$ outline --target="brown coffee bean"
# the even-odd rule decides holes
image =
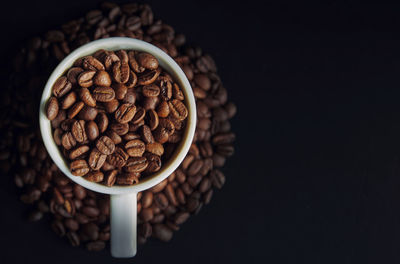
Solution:
[[[130,173],[125,173],[117,177],[116,183],[119,185],[131,185],[135,183],[138,183],[138,180],[140,176],[140,173],[132,172],[128,172]]]
[[[123,123],[123,124],[127,123],[132,120],[136,112],[136,106],[128,103],[124,103],[126,104],[122,104],[116,111],[115,114],[115,118],[119,123]]]
[[[202,167],[204,163],[203,160],[199,159],[191,163],[191,165],[190,165],[188,170],[187,171],[188,176],[193,176],[197,174],[200,170]]]
[[[173,134],[175,130],[175,128],[173,124],[170,120],[166,119],[161,119],[160,118],[158,127],[155,129],[154,133],[154,137],[156,141],[162,144],[168,141],[169,136]]]
[[[171,184],[168,184],[165,188],[165,190],[164,191],[166,196],[171,204],[175,206],[178,206],[178,203],[176,197],[175,192]]]
[[[146,113],[145,109],[141,107],[137,107],[137,110],[134,116],[131,121],[133,124],[137,124],[143,120],[146,114]]]
[[[98,149],[94,148],[91,152],[88,161],[88,163],[91,169],[95,170],[99,170],[103,165],[107,157],[107,155],[102,154]]]
[[[105,70],[101,70],[97,72],[93,79],[95,85],[98,86],[109,87],[111,84],[111,79],[108,73],[109,72],[103,71]]]
[[[158,60],[152,55],[148,53],[142,52],[136,54],[136,59],[140,66],[146,69],[153,70],[157,69],[158,67]]]
[[[104,65],[98,60],[92,56],[88,56],[84,58],[82,64],[83,68],[87,70],[98,71],[104,71],[105,69]]]
[[[143,208],[147,208],[150,207],[153,201],[153,193],[149,191],[146,191],[143,196],[141,200],[142,202],[142,206]]]
[[[211,86],[211,82],[209,78],[208,78],[206,74],[203,74],[199,73],[194,76],[194,80],[195,84],[199,86],[202,89],[206,91],[210,90]]]
[[[71,173],[75,176],[82,176],[86,175],[89,171],[90,170],[88,165],[86,161],[84,160],[76,160],[72,162],[71,161],[70,167]]]
[[[83,69],[79,67],[73,67],[69,69],[67,73],[67,78],[69,82],[74,85],[78,83],[78,78],[79,74],[83,72]]]
[[[64,148],[64,149],[69,150],[72,148],[76,145],[76,141],[74,137],[71,132],[68,132],[64,134],[61,139],[61,143]]]
[[[176,214],[174,218],[174,222],[178,225],[180,225],[187,221],[187,220],[190,216],[191,215],[187,212],[180,212]]]
[[[173,235],[173,233],[170,228],[163,224],[157,224],[153,226],[153,236],[157,238],[162,241],[167,242],[171,240]]]
[[[46,112],[47,118],[50,120],[54,120],[57,116],[59,111],[59,107],[58,102],[56,98],[57,97],[51,97],[47,103]]]
[[[104,60],[104,64],[107,70],[110,70],[112,66],[115,62],[120,61],[119,57],[113,52],[107,52],[109,53],[105,56]]]
[[[125,83],[128,81],[129,77],[130,71],[128,63],[120,61],[118,61],[113,64],[112,69],[113,75],[113,79],[118,83]]]
[[[75,92],[73,91],[66,95],[61,102],[61,108],[63,109],[67,109],[71,107],[76,101],[77,100],[77,96]]]
[[[60,109],[58,112],[58,114],[55,119],[52,120],[51,123],[52,128],[56,128],[60,126],[61,122],[65,120],[67,117],[66,111]]]
[[[136,82],[140,85],[148,85],[152,83],[156,80],[159,75],[161,71],[160,68],[158,68],[154,70],[149,70],[142,73],[138,76],[138,82]]]
[[[98,150],[102,153],[106,155],[109,155],[113,153],[115,149],[115,145],[113,141],[109,137],[105,136],[101,136],[96,142],[96,146]]]
[[[108,173],[107,173],[104,181],[105,185],[109,186],[113,186],[115,183],[117,178],[118,172],[117,170],[112,170]]]
[[[143,208],[140,213],[139,215],[140,219],[144,222],[147,222],[153,219],[154,216],[152,208]]]
[[[211,171],[210,175],[210,179],[213,185],[214,186],[219,189],[221,189],[225,182],[225,177],[223,173],[219,170],[217,169],[215,169]]]
[[[168,200],[166,196],[162,193],[161,192],[154,195],[154,201],[157,207],[158,207],[162,210],[166,208],[168,205]]]
[[[180,100],[184,100],[184,96],[183,93],[176,82],[175,84],[174,82],[172,90],[173,96],[175,99]]]
[[[113,89],[109,87],[96,87],[93,91],[93,96],[96,101],[103,102],[108,102],[114,99],[115,97],[115,93]]]
[[[169,108],[168,103],[167,101],[163,101],[158,105],[157,110],[157,115],[160,117],[164,118],[168,116],[170,112]]]
[[[122,138],[115,132],[112,130],[110,130],[106,132],[106,135],[115,143],[113,144],[118,144],[122,142]]]
[[[148,190],[154,193],[157,193],[162,191],[168,183],[168,180],[166,179],[162,181],[161,182],[150,189]]]
[[[110,164],[106,161],[107,162],[104,162],[102,169],[104,171],[109,171],[115,169],[115,168],[114,166]]]
[[[136,100],[136,93],[132,90],[134,89],[128,89],[128,90],[123,100],[122,99],[123,103],[126,103],[135,104]]]
[[[172,114],[175,118],[179,120],[185,120],[188,114],[188,111],[185,105],[180,101],[176,99],[174,99],[169,102],[168,102],[170,110]]]
[[[90,148],[86,145],[81,145],[83,146],[80,146],[72,150],[69,154],[69,158],[72,160],[73,160],[81,156],[87,152],[88,152]]]
[[[111,100],[111,101],[103,103],[104,106],[107,113],[113,113],[117,110],[119,106],[119,102],[118,100],[114,98],[114,99]]]
[[[81,88],[79,91],[79,96],[82,101],[87,105],[91,107],[95,107],[96,105],[96,101],[92,96],[90,92],[87,88]]]
[[[152,153],[156,155],[161,156],[163,155],[164,151],[163,145],[157,142],[153,142],[155,143],[147,143],[145,149],[146,147],[146,151]]]
[[[144,171],[148,165],[147,159],[144,157],[130,157],[126,162],[124,169],[127,172],[134,172],[138,173]]]
[[[68,114],[68,118],[70,118],[70,119],[75,117],[82,109],[84,107],[84,103],[81,101],[76,103],[69,109]]]
[[[124,135],[123,139],[126,141],[128,141],[136,139],[140,139],[140,136],[139,135],[135,133],[130,132],[128,133],[125,135]]]
[[[142,128],[141,132],[142,132],[141,134],[142,138],[145,143],[152,143],[154,142],[154,138],[150,129],[147,125],[143,125]]]
[[[146,85],[142,87],[142,94],[146,97],[157,97],[160,93],[160,88],[158,86],[154,84],[149,84],[151,85]]]
[[[145,69],[144,67],[140,66],[135,57],[135,52],[131,50],[131,51],[128,52],[129,64],[132,70],[136,72],[136,73],[140,73],[144,71]]]
[[[90,122],[86,122],[85,129],[87,137],[90,141],[92,141],[96,139],[99,135],[99,130],[97,124],[93,121],[88,121]]]
[[[99,235],[99,228],[95,223],[91,222],[92,223],[88,223],[82,226],[82,232],[91,240],[97,240]]]
[[[114,152],[113,154],[108,156],[107,159],[108,162],[112,165],[119,168],[123,167],[126,163],[126,162],[129,157],[129,155],[124,152],[122,148],[118,147],[116,147]]]
[[[65,219],[64,223],[65,227],[66,227],[70,230],[73,231],[77,231],[79,228],[79,223],[75,220],[71,218],[67,218],[69,219]]]
[[[54,130],[53,137],[55,142],[59,147],[62,143],[61,141],[62,139],[62,135],[63,131],[59,128],[58,128]]]
[[[144,223],[138,228],[140,235],[146,238],[150,237],[152,233],[152,228],[151,224],[150,224],[146,222]]]
[[[214,145],[225,144],[232,143],[235,139],[235,134],[233,133],[221,133],[216,135],[212,138],[212,142]]]
[[[129,59],[127,52],[124,50],[117,50],[115,53],[118,57],[120,59],[121,63],[128,63]]]
[[[175,191],[177,200],[180,204],[185,204],[186,202],[186,200],[184,192],[179,188],[178,187]]]
[[[99,113],[97,116],[97,125],[99,129],[100,133],[104,133],[107,130],[109,122],[107,115],[104,113]]]
[[[92,70],[88,71],[84,71],[79,74],[77,78],[77,81],[80,86],[86,88],[91,87],[93,84],[93,79],[96,73],[96,71]]]
[[[81,143],[88,139],[85,131],[85,122],[84,120],[80,120],[78,121],[74,121],[74,123],[72,125],[71,130],[72,134],[77,142]]]
[[[138,81],[137,75],[132,71],[130,71],[129,78],[127,82],[125,84],[127,88],[133,88],[137,83],[137,79]]]
[[[53,94],[55,97],[59,98],[63,96],[68,93],[71,89],[72,88],[72,84],[67,80],[67,77],[63,76],[56,80],[52,88]]]
[[[120,136],[127,134],[129,130],[129,124],[125,123],[126,124],[118,123],[113,123],[110,125],[110,129],[116,133]]]
[[[125,145],[126,152],[127,152],[129,156],[134,157],[141,157],[145,151],[146,149],[144,142],[138,139],[134,139],[127,142]]]
[[[73,190],[74,194],[76,198],[81,200],[85,198],[86,196],[86,189],[79,185],[74,185]]]
[[[145,155],[144,155],[147,159],[149,164],[145,171],[145,172],[149,173],[153,173],[161,169],[161,165],[162,165],[160,156],[150,153],[145,153]]]
[[[83,208],[82,206],[81,212],[90,218],[92,218],[97,217],[100,213],[99,209],[91,206],[84,206]]]
[[[100,171],[93,171],[91,172],[90,172],[84,176],[85,179],[89,181],[98,183],[102,181],[103,181],[104,177],[104,174]],[[104,156],[105,158],[105,155]]]
[[[155,130],[158,126],[159,122],[159,119],[157,114],[156,111],[151,109],[147,111],[147,117],[149,126],[151,130]]]
[[[128,90],[127,86],[123,84],[118,83],[116,84],[115,84],[111,87],[114,89],[115,93],[115,98],[119,100],[125,99],[124,98],[125,96],[128,91]]]
[[[67,237],[71,245],[71,246],[76,247],[80,245],[80,239],[77,233],[75,232],[68,232],[67,235]]]

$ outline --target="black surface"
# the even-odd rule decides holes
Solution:
[[[198,44],[215,58],[223,81],[229,92],[229,98],[237,103],[239,112],[233,121],[233,129],[237,133],[236,154],[228,161],[224,170],[227,176],[226,187],[215,193],[211,204],[202,209],[201,213],[185,223],[169,244],[153,241],[139,248],[137,258],[130,260],[112,260],[108,252],[92,253],[70,247],[67,242],[56,237],[48,227],[41,223],[31,224],[23,220],[24,207],[18,200],[13,190],[3,186],[0,194],[1,206],[1,263],[8,263],[229,263],[398,263],[400,259],[400,177],[398,168],[400,144],[400,67],[399,6],[378,5],[338,4],[331,1],[323,5],[306,5],[302,3],[268,4],[246,1],[240,3],[204,1],[149,1],[156,15],[187,35],[188,40]],[[3,55],[9,55],[12,48],[22,40],[78,16],[95,7],[97,1],[14,1],[2,7],[2,39]]]

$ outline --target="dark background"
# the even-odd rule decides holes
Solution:
[[[70,247],[67,241],[59,239],[45,223],[29,223],[23,219],[25,208],[18,200],[13,187],[3,188],[0,194],[1,215],[0,248],[2,263],[257,263],[398,263],[400,259],[400,172],[398,168],[400,152],[400,25],[399,6],[358,4],[351,2],[344,5],[328,0],[322,5],[298,3],[263,4],[250,0],[240,2],[224,1],[147,1],[152,5],[155,15],[175,27],[177,31],[185,33],[189,42],[196,43],[215,58],[223,81],[229,92],[229,98],[238,105],[238,113],[233,122],[233,129],[237,133],[236,154],[229,159],[225,168],[227,183],[221,191],[216,192],[211,203],[181,227],[169,244],[152,240],[140,248],[134,260],[112,260],[108,251],[92,253]],[[100,1],[12,1],[1,5],[2,45],[2,57],[6,60],[12,55],[16,46],[29,37],[60,25],[64,22],[83,15]]]

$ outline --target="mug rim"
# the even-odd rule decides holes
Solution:
[[[167,54],[159,48],[151,44],[141,40],[124,37],[111,37],[90,42],[76,49],[63,59],[52,72],[44,88],[40,102],[39,115],[40,129],[43,142],[49,154],[53,161],[62,172],[74,182],[88,189],[105,194],[123,194],[139,192],[150,188],[156,185],[168,177],[182,162],[189,150],[193,140],[196,126],[196,107],[194,95],[190,84],[185,74],[178,64]],[[99,183],[91,182],[79,176],[75,176],[70,172],[68,164],[54,140],[51,122],[47,117],[46,112],[46,105],[48,100],[52,95],[52,89],[54,82],[68,70],[78,58],[84,57],[92,54],[101,49],[110,50],[127,49],[148,52],[157,58],[161,67],[173,77],[175,81],[179,83],[181,89],[185,96],[185,106],[189,109],[183,136],[179,145],[174,151],[174,154],[167,161],[160,170],[152,175],[147,176],[139,183],[127,186],[122,186],[118,185],[109,187]]]

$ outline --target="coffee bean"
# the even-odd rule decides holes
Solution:
[[[93,96],[96,101],[103,102],[108,102],[114,99],[115,97],[115,93],[113,89],[109,87],[96,87],[93,91]]]
[[[113,64],[112,69],[113,75],[113,79],[118,83],[125,83],[128,81],[130,72],[129,66],[127,62],[118,61]]]
[[[72,88],[72,84],[67,80],[67,77],[63,76],[56,80],[52,88],[53,94],[55,97],[59,98],[63,96],[68,93],[71,89]]]
[[[76,145],[76,141],[74,137],[71,132],[68,132],[64,134],[61,139],[61,143],[64,148],[64,149],[68,150],[72,148]]]
[[[103,165],[107,157],[107,155],[102,154],[98,149],[94,148],[91,152],[88,161],[88,163],[91,169],[95,170],[99,170]],[[97,177],[98,177],[98,175],[94,175]],[[97,180],[96,182],[98,182]],[[88,176],[89,178],[89,175]]]
[[[99,209],[91,206],[84,206],[81,210],[82,213],[91,218],[97,217],[100,213]]]
[[[89,239],[93,241],[97,240],[99,235],[99,227],[94,223],[93,222],[83,225],[82,230]]]
[[[159,75],[161,71],[160,68],[158,68],[154,70],[149,70],[144,72],[138,76],[138,84],[141,85],[147,85],[151,84],[156,80]]]
[[[88,56],[83,59],[82,65],[84,69],[94,71],[104,71],[105,69],[104,65],[98,60],[92,56]]]
[[[96,86],[100,86],[109,87],[111,84],[111,79],[108,73],[109,72],[103,71],[105,70],[101,70],[97,72],[93,79],[94,83]]]
[[[136,100],[136,93],[132,90],[134,89],[128,89],[128,90],[123,100],[121,101],[124,103],[126,103],[135,104]]]
[[[119,105],[119,101],[116,99],[112,99],[111,101],[107,102],[104,103],[104,106],[107,113],[113,113],[118,109]]]
[[[203,164],[203,160],[199,159],[192,162],[187,171],[188,176],[193,176],[197,174],[200,170],[202,167],[204,163]]]
[[[57,116],[59,111],[59,107],[57,99],[55,97],[51,97],[48,102],[47,104],[46,111],[47,118],[50,120],[54,120]]]
[[[160,93],[160,88],[158,86],[154,84],[149,84],[151,85],[146,85],[142,87],[142,94],[146,97],[157,97]]]
[[[150,70],[154,70],[158,68],[158,60],[152,55],[148,53],[142,52],[141,53],[137,53],[136,58],[136,59],[140,66],[146,69]]]
[[[98,150],[102,153],[106,155],[109,155],[113,153],[115,149],[115,145],[113,141],[108,137],[106,136],[101,136],[96,142],[96,146]]]
[[[73,247],[76,247],[80,245],[80,240],[78,235],[76,234],[78,233],[72,232],[68,232],[67,235],[67,237],[70,243]]]
[[[115,114],[115,118],[119,123],[123,123],[123,124],[127,123],[132,120],[136,112],[136,106],[132,105],[128,103],[124,103],[126,104],[122,104],[116,111]]]
[[[100,171],[92,171],[90,172],[84,176],[85,179],[89,181],[98,183],[99,182],[103,181],[104,177],[104,174]],[[104,160],[106,156],[104,155],[100,157],[104,157]],[[98,166],[97,163],[94,166]],[[97,162],[100,163],[101,163],[101,161]],[[93,167],[91,168],[94,169]],[[90,161],[89,162],[90,164]]]
[[[73,67],[69,69],[67,73],[67,80],[73,85],[77,84],[78,82],[78,77],[84,70],[82,68],[78,67]]]
[[[147,143],[145,147],[146,151],[152,153],[156,155],[161,156],[163,155],[164,151],[163,145],[157,142],[152,142],[154,143]]]
[[[84,103],[81,101],[76,103],[69,109],[68,114],[68,118],[70,118],[70,119],[75,117],[82,109],[84,107]]]
[[[87,88],[81,88],[79,91],[79,96],[82,101],[87,105],[91,107],[95,107],[96,105],[96,101],[93,97],[90,92]]]
[[[129,157],[120,147],[116,147],[114,152],[113,154],[108,156],[107,159],[108,162],[112,165],[116,167],[123,167],[126,163],[126,162]]]
[[[143,196],[141,200],[142,202],[142,206],[143,208],[147,208],[150,207],[153,201],[153,193],[149,191],[146,191]]]
[[[77,142],[81,143],[88,139],[85,131],[85,122],[84,120],[80,120],[78,121],[74,121],[74,123],[72,125],[71,130],[72,134]]]
[[[132,157],[127,160],[124,168],[126,172],[134,172],[138,173],[144,171],[148,165],[147,159],[144,157]]]
[[[175,192],[171,184],[168,184],[165,188],[165,190],[164,191],[166,196],[171,204],[175,206],[178,206],[178,203],[176,197]]]
[[[85,160],[76,160],[72,162],[71,161],[70,168],[72,175],[77,176],[81,176],[86,175],[89,171],[89,167]]]
[[[159,123],[159,119],[157,114],[156,111],[151,109],[152,110],[148,110],[147,113],[148,123],[151,130],[155,130],[157,127]]]
[[[151,130],[147,125],[143,125],[142,128],[141,132],[142,138],[145,143],[152,143],[154,142],[154,138],[151,132]]]
[[[125,99],[124,98],[125,96],[128,91],[128,89],[126,85],[119,83],[115,84],[111,87],[114,89],[115,93],[115,98],[119,100]]]
[[[180,100],[184,100],[184,96],[183,93],[179,87],[178,84],[174,83],[172,90],[173,96],[175,99]]]
[[[162,241],[167,242],[171,240],[173,235],[173,234],[170,228],[163,224],[157,224],[153,226],[153,236],[161,240]]]
[[[71,91],[68,95],[65,96],[61,102],[61,108],[63,109],[67,109],[71,107],[76,101],[77,100],[77,96],[75,92]]]
[[[154,216],[152,208],[143,208],[140,213],[139,216],[142,221],[147,222],[153,219]]]
[[[104,113],[99,113],[96,118],[97,120],[97,124],[100,133],[104,133],[106,130],[108,126],[109,122],[107,115]]]
[[[173,101],[168,102],[170,110],[172,114],[175,118],[179,120],[183,120],[187,117],[188,113],[188,111],[185,105],[180,101],[176,99],[171,100]]]
[[[206,74],[203,74],[199,73],[194,76],[194,82],[202,89],[206,91],[210,90],[211,86],[211,82],[209,78],[208,78]]]
[[[190,216],[190,214],[186,212],[180,212],[175,215],[174,220],[176,224],[180,225],[187,221],[187,220]]]
[[[114,143],[115,144],[120,144],[122,142],[122,138],[114,131],[112,130],[110,130],[106,132],[106,134]]]
[[[148,166],[145,171],[145,172],[149,173],[153,173],[161,169],[161,165],[162,165],[160,156],[150,153],[145,153],[145,155],[144,155],[148,161]]]
[[[216,188],[221,189],[225,182],[225,178],[224,174],[219,170],[215,169],[213,170],[212,170],[210,174],[210,178],[212,183]]]
[[[82,186],[78,185],[74,185],[73,191],[76,198],[81,200],[85,198],[86,196],[86,191]]]
[[[116,179],[118,172],[117,170],[111,170],[110,172],[106,174],[105,179],[105,184],[108,186],[113,186],[115,184],[116,180]]]
[[[83,146],[80,146],[72,150],[69,154],[69,158],[72,160],[73,160],[83,155],[87,152],[88,152],[90,148],[86,145],[81,145]]]
[[[96,73],[96,71],[92,70],[88,70],[90,71],[84,71],[79,74],[77,78],[77,81],[80,86],[86,88],[91,87],[93,84],[93,79]]]
[[[149,190],[154,193],[157,193],[162,191],[168,183],[168,180],[166,179],[164,180],[150,189]]]
[[[125,145],[126,152],[127,152],[129,156],[134,157],[141,157],[146,149],[145,145],[142,141],[138,139],[133,139],[135,140],[128,141]]]
[[[92,141],[96,139],[99,135],[99,129],[97,125],[94,121],[88,121],[90,122],[86,122],[85,129],[87,136],[88,139]]]
[[[163,101],[158,105],[157,110],[157,115],[160,117],[164,118],[168,116],[170,112],[168,104],[166,101]]]

